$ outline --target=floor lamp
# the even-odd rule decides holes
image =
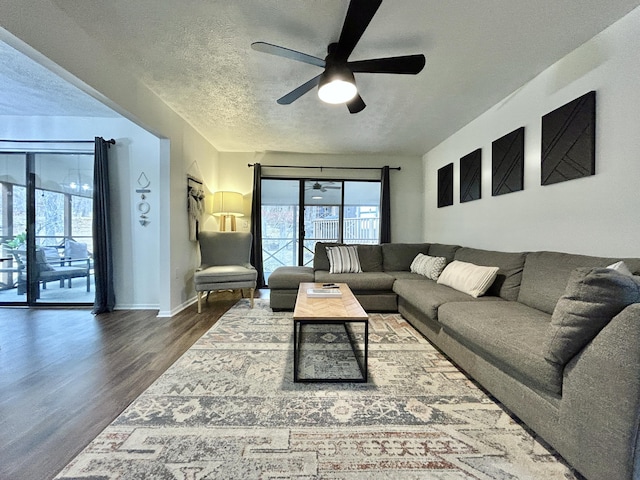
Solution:
[[[231,231],[236,231],[236,217],[243,216],[243,198],[242,193],[227,191],[214,192],[212,213],[214,216],[219,217],[219,227],[220,231],[226,231],[227,216],[231,218]]]

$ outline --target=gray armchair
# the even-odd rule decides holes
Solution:
[[[253,298],[257,280],[257,271],[250,263],[250,252],[252,241],[252,233],[244,232],[199,232],[199,239],[201,258],[201,264],[194,274],[195,289],[197,293],[198,313],[201,313],[202,296],[206,292],[207,299],[211,291],[246,289],[250,289],[251,308],[253,308]]]

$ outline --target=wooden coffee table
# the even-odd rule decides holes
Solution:
[[[342,295],[335,298],[317,297],[310,297],[306,294],[308,289],[322,289],[323,283],[300,283],[293,316],[294,324],[294,382],[323,382],[340,383],[351,382],[366,383],[368,374],[367,364],[368,360],[368,316],[351,291],[347,284],[341,283],[336,284]],[[300,378],[298,371],[299,370],[300,340],[303,326],[310,324],[335,324],[338,323],[343,324],[362,376],[357,378]],[[357,343],[349,328],[347,323],[364,323],[364,353],[362,360],[356,351]]]

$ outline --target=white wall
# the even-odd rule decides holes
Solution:
[[[377,168],[387,165],[391,167],[401,167],[400,171],[390,171],[392,234],[392,242],[417,242],[421,240],[422,209],[421,205],[423,188],[422,165],[419,157],[384,155],[331,155],[288,153],[252,153],[220,153],[219,184],[220,189],[238,191],[246,195],[252,192],[253,169],[246,167],[248,163],[258,162],[264,165],[290,165],[358,167],[376,167],[376,170],[367,171],[359,170],[335,170],[329,169],[322,171],[314,169],[270,169],[263,167],[262,172],[263,176],[295,176],[313,178],[342,178],[380,179],[380,172]],[[244,221],[240,218],[239,225],[243,225]]]
[[[508,251],[533,250],[553,250],[604,256],[640,256],[640,221],[637,213],[640,209],[640,114],[640,89],[637,84],[640,76],[640,7],[561,60],[423,156],[426,191],[424,199],[425,213],[423,237],[428,241]],[[547,186],[540,186],[541,116],[592,90],[596,90],[596,175]],[[491,197],[491,142],[521,126],[525,126],[525,170],[523,191]],[[459,158],[482,147],[482,199],[462,204],[459,200]],[[454,162],[454,205],[437,209],[437,170],[450,162]]]
[[[114,286],[116,293],[117,309],[159,309],[160,274],[159,270],[160,244],[160,171],[159,164],[160,140],[126,119],[119,118],[38,117],[16,116],[2,116],[0,120],[0,137],[18,139],[60,140],[91,140],[96,136],[102,136],[106,139],[114,138],[117,144],[109,149],[109,166],[112,215],[114,270]],[[151,207],[148,225],[142,226],[139,222],[139,214],[136,210],[140,195],[135,192],[138,178],[142,172],[149,178],[151,191],[146,198]],[[81,144],[73,147],[93,151],[93,144]],[[19,149],[25,146],[7,143],[1,145]],[[52,146],[40,145],[44,149]]]

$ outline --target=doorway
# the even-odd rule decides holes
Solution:
[[[0,305],[91,305],[94,299],[92,216],[93,212],[93,152],[12,152],[0,154],[0,204],[1,214],[0,227],[1,257],[0,274]]]

